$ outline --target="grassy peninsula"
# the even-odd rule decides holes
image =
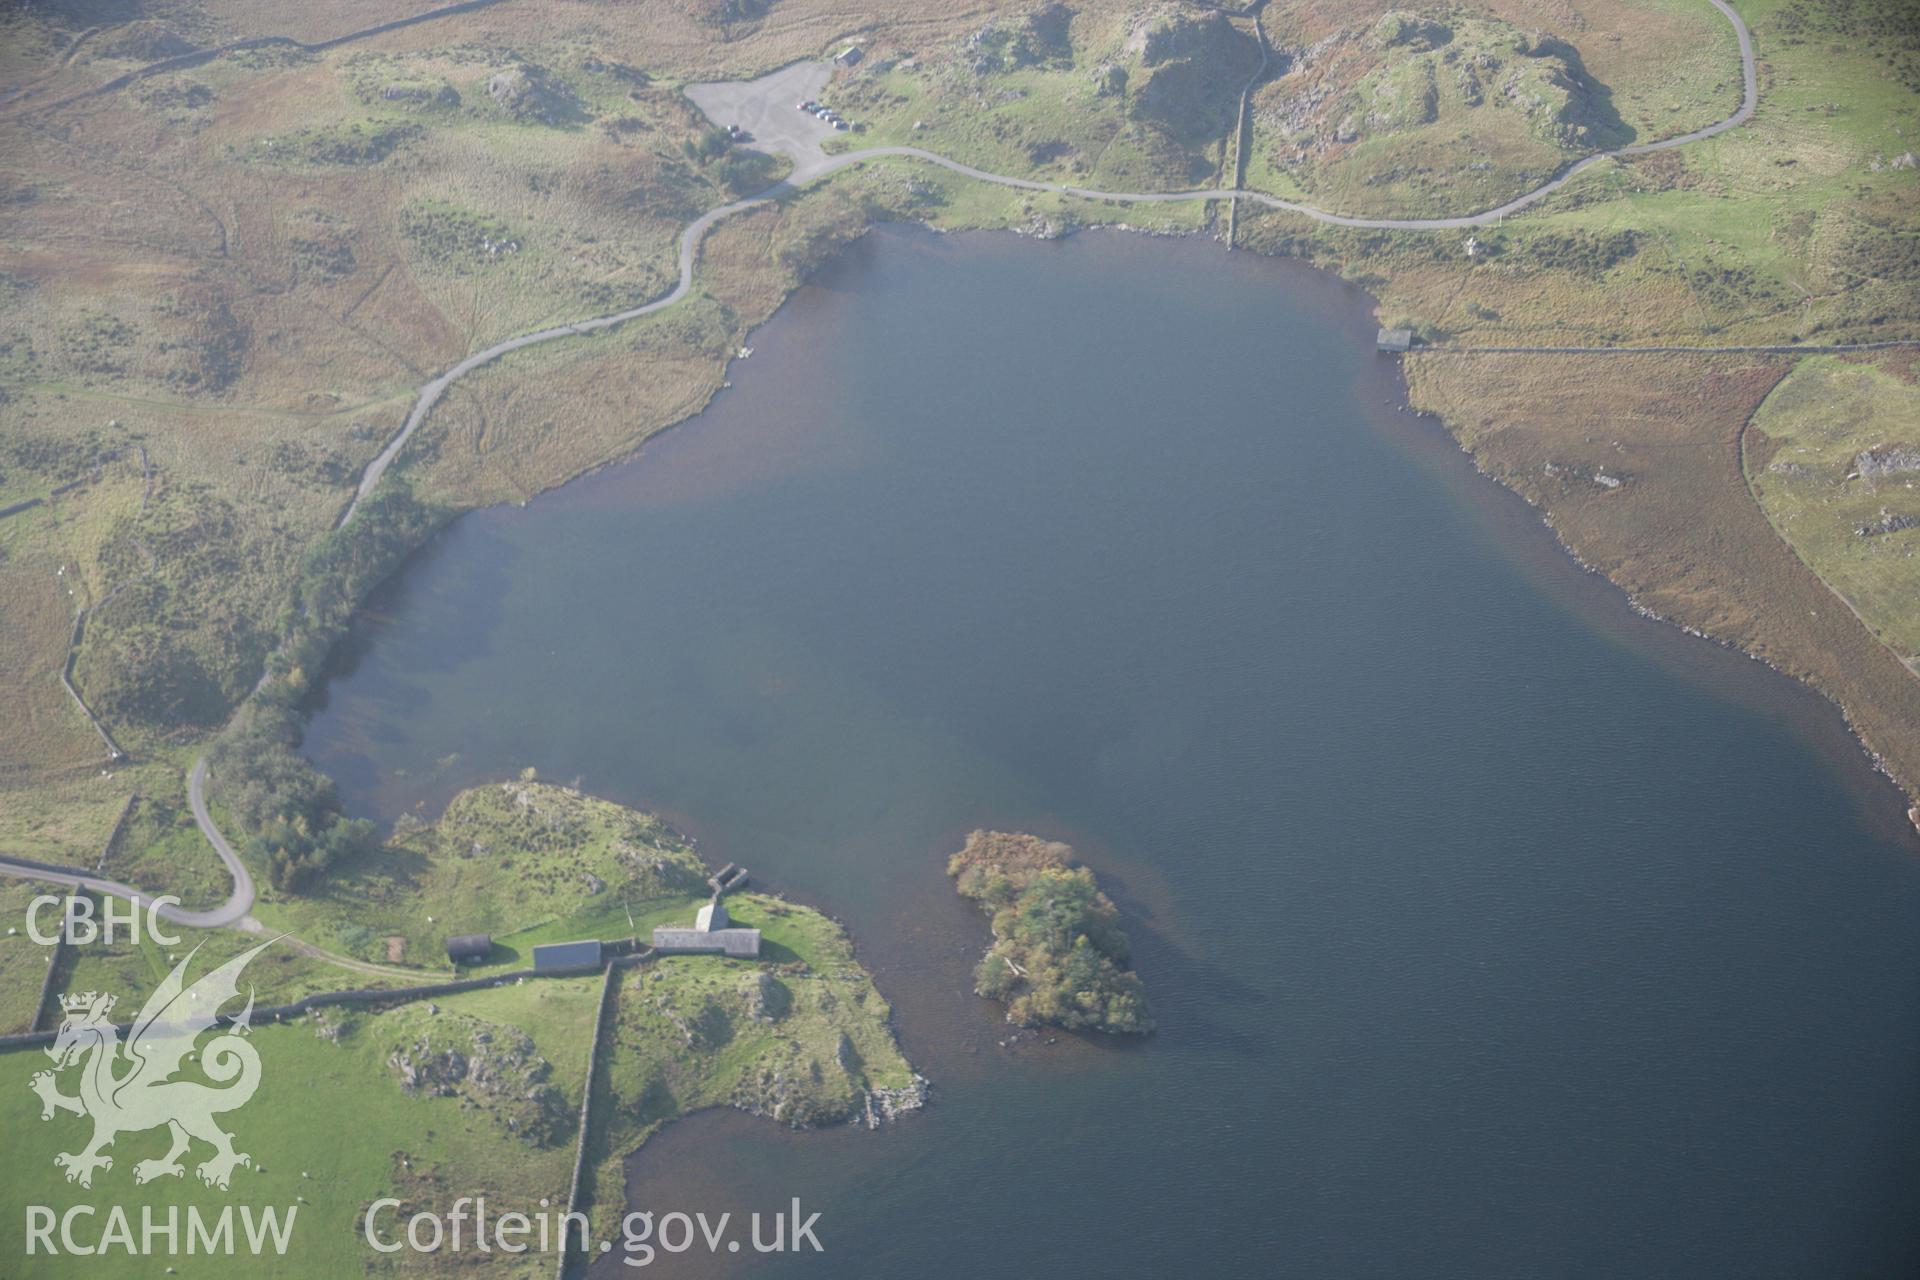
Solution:
[[[458,1196],[485,1194],[498,1213],[566,1203],[585,1092],[592,1090],[585,1203],[598,1238],[611,1238],[625,1207],[624,1159],[673,1118],[729,1105],[797,1129],[854,1121],[872,1126],[922,1104],[925,1086],[895,1042],[890,1007],[858,960],[846,931],[816,910],[766,893],[728,894],[733,920],[764,934],[758,962],[711,956],[660,956],[611,973],[520,980],[471,992],[332,1007],[255,1028],[262,1069],[261,1097],[230,1117],[237,1145],[256,1159],[234,1185],[254,1201],[299,1205],[296,1245],[274,1274],[328,1280],[346,1274],[418,1273],[421,1260],[376,1257],[360,1236],[361,1212],[381,1195],[444,1212]],[[450,977],[443,944],[449,932],[490,931],[497,946],[479,974],[525,969],[533,943],[576,938],[644,938],[653,924],[689,920],[708,895],[706,867],[685,839],[651,815],[526,776],[461,792],[436,821],[405,820],[390,842],[351,852],[305,894],[274,888],[258,908],[271,929],[293,929],[246,972],[262,1008],[323,990],[433,983]],[[127,1132],[91,1191],[64,1182],[52,1155],[72,1148],[81,1133],[69,1116],[44,1124],[27,1080],[49,1063],[37,1047],[0,1054],[0,1122],[16,1147],[14,1183],[25,1198],[61,1209],[107,1194],[129,1209],[191,1204],[213,1213],[228,1197],[188,1177],[134,1184],[132,1164],[164,1149],[164,1134]],[[74,947],[63,989],[111,991],[130,1018],[176,958],[149,941]],[[11,1030],[25,1023],[43,972],[41,950],[11,936],[0,956],[0,1012]],[[194,935],[193,978],[261,939],[225,929]],[[242,1255],[194,1261],[194,1275],[255,1275],[260,1260]],[[552,1254],[496,1259],[489,1275],[552,1275]],[[605,981],[612,981],[595,1078],[586,1074]],[[20,1217],[0,1221],[0,1255],[23,1256]],[[83,1260],[60,1256],[33,1275],[79,1274]],[[4,890],[17,915],[35,885],[21,881]],[[354,1116],[352,1125],[317,1122],[323,1115]]]
[[[1075,864],[1071,846],[1025,834],[977,830],[947,863],[960,894],[979,903],[991,918],[994,940],[976,970],[977,993],[1006,1003],[1008,1021],[1022,1026],[1049,1025],[1114,1034],[1144,1034],[1155,1029],[1140,978],[1129,969],[1129,947],[1114,904],[1098,887],[1091,870]]]

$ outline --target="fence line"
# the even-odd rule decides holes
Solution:
[[[566,1211],[570,1215],[579,1210],[590,1130],[591,1107],[601,1044],[615,982],[616,967],[610,963],[603,970],[603,982],[584,1080]],[[567,1228],[563,1225],[556,1267],[556,1280],[566,1280],[571,1251]],[[583,1253],[589,1246],[583,1229],[581,1243]]]
[[[94,871],[95,876],[103,874],[107,863],[121,841],[133,811],[141,797],[137,790],[129,795],[104,844]]]
[[[215,47],[181,54],[139,67],[95,86],[46,103],[27,105],[20,114],[43,112],[114,92],[142,79],[167,72],[197,67],[229,54],[251,50],[278,47],[309,53],[321,52],[346,44],[440,18],[487,7],[499,0],[460,0],[441,7],[398,18],[317,41],[303,41],[280,35],[250,37]]]
[[[591,1041],[581,1104],[577,1140],[566,1210],[569,1214],[582,1211],[581,1201],[586,1172],[586,1160],[591,1128],[591,1110],[604,1037],[616,987],[618,970],[649,961],[655,953],[649,948],[635,953],[617,956],[606,965],[594,1033]],[[566,1280],[571,1255],[564,1227],[556,1269],[556,1280]],[[582,1247],[587,1245],[583,1232]]]
[[[1257,0],[1250,8],[1261,60],[1254,75],[1243,88],[1240,95],[1234,138],[1234,165],[1231,188],[1237,191],[1244,188],[1247,163],[1246,153],[1251,143],[1250,115],[1252,94],[1266,76],[1270,59],[1260,13],[1267,0]],[[1234,250],[1237,232],[1237,217],[1241,201],[1236,199],[1229,202],[1226,248],[1230,251]]]

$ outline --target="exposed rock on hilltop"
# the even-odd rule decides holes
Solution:
[[[977,74],[988,74],[1029,66],[1046,66],[1061,70],[1073,66],[1074,52],[1070,33],[1074,11],[1063,3],[1048,3],[1019,18],[997,19],[968,36],[965,43],[972,58],[972,69]]]
[[[1005,8],[956,36],[925,42],[875,36],[867,59],[836,75],[835,104],[882,135],[911,131],[915,144],[996,172],[1051,170],[1130,190],[1204,184],[1219,177],[1221,141],[1236,123],[1240,92],[1261,62],[1251,23],[1203,4],[1168,0],[1116,0],[1113,4],[1054,0]]]
[[[1220,11],[1177,7],[1161,8],[1133,18],[1125,49],[1148,74],[1134,80],[1132,114],[1177,138],[1191,140],[1217,136],[1232,126],[1241,88],[1258,68],[1260,56],[1255,40],[1235,27]]]
[[[1175,59],[1206,57],[1231,29],[1224,14],[1213,10],[1197,11],[1181,6],[1168,6],[1135,16],[1126,48],[1128,53],[1138,55],[1146,66],[1156,66]]]
[[[494,73],[487,82],[487,94],[493,101],[515,119],[550,124],[562,123],[579,113],[579,102],[565,84],[549,76],[545,69],[534,64],[522,64]]]
[[[1373,29],[1370,39],[1373,44],[1382,48],[1404,46],[1418,50],[1428,50],[1440,47],[1452,40],[1452,30],[1445,24],[1396,10],[1382,16]]]
[[[1621,140],[1620,127],[1601,88],[1587,76],[1576,49],[1556,37],[1525,33],[1508,22],[1465,17],[1448,24],[1397,10],[1383,15],[1368,31],[1343,30],[1290,54],[1289,71],[1261,96],[1261,119],[1297,151],[1319,151],[1391,136],[1477,112],[1515,111],[1525,132],[1558,148],[1589,149]]]
[[[1146,1033],[1154,1027],[1140,979],[1127,968],[1130,948],[1118,922],[1118,911],[1085,867],[1075,865],[1071,847],[1026,834],[975,831],[947,866],[961,894],[978,902],[991,916],[994,941],[976,971],[977,993],[1006,1003],[1008,1021],[1025,1026],[1043,1024],[1116,1033]]]

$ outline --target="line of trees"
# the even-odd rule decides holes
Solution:
[[[378,837],[373,823],[344,815],[335,783],[299,753],[307,717],[304,700],[329,653],[344,635],[357,605],[449,516],[448,510],[419,501],[403,477],[390,475],[347,524],[319,539],[303,558],[292,599],[282,621],[283,647],[269,660],[268,675],[231,722],[209,755],[219,796],[244,835],[246,855],[265,869],[270,883],[282,892],[299,893],[321,881],[332,867],[374,846]]]

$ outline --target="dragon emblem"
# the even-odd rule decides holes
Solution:
[[[258,1052],[246,1039],[254,1004],[251,989],[244,1009],[199,1052],[199,1071],[218,1088],[193,1079],[174,1079],[194,1053],[197,1038],[215,1026],[221,1005],[237,997],[240,973],[271,941],[243,953],[188,986],[183,976],[197,949],[181,959],[128,1026],[125,1045],[110,1017],[115,997],[93,992],[62,997],[64,1017],[49,1053],[55,1068],[36,1073],[29,1083],[42,1102],[43,1121],[62,1111],[93,1119],[93,1136],[81,1151],[54,1156],[68,1181],[90,1188],[95,1170],[111,1170],[113,1159],[102,1152],[120,1135],[165,1126],[171,1134],[171,1147],[162,1158],[141,1160],[133,1168],[137,1184],[185,1173],[181,1160],[195,1138],[214,1147],[214,1154],[195,1170],[205,1184],[226,1191],[234,1168],[251,1164],[251,1157],[234,1149],[232,1136],[217,1125],[215,1115],[242,1107],[255,1093],[261,1076]],[[55,1074],[75,1065],[80,1069],[77,1097],[59,1093]]]

